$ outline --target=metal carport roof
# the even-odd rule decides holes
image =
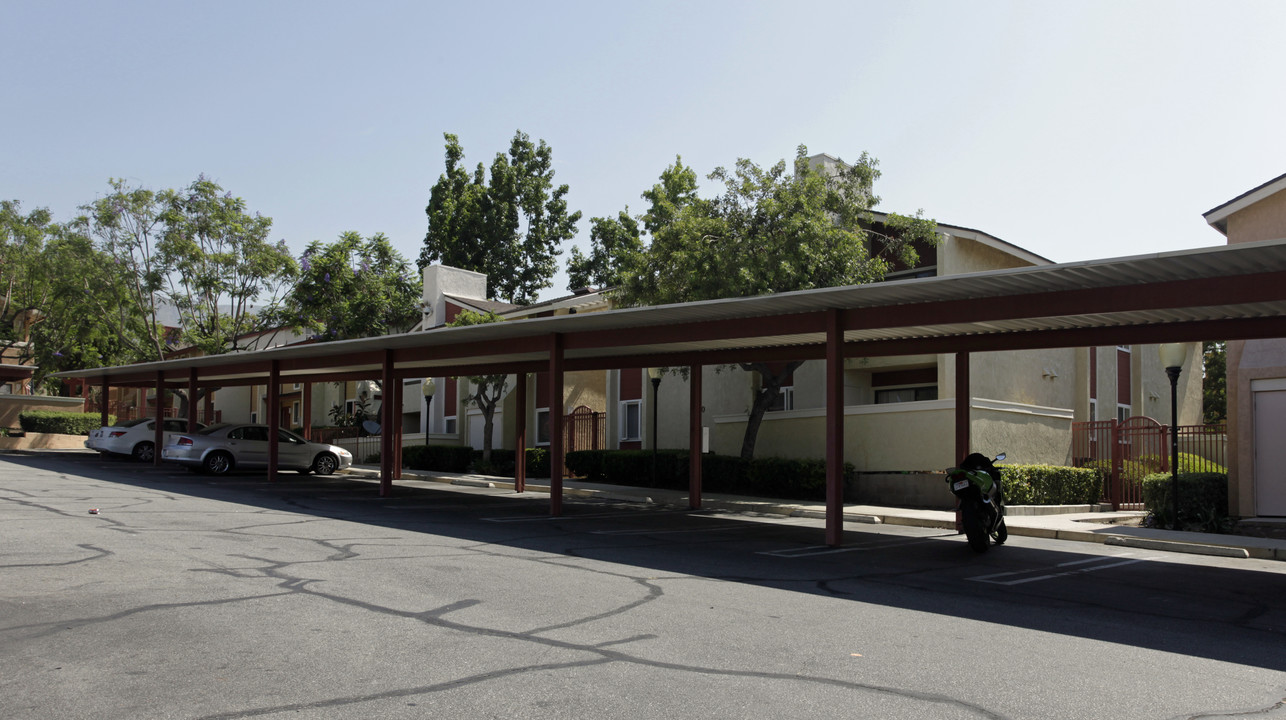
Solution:
[[[381,372],[386,351],[391,351],[396,377],[537,369],[548,361],[550,336],[561,335],[567,370],[718,363],[747,359],[819,359],[826,340],[823,316],[827,310],[841,310],[845,357],[1191,340],[1286,336],[1286,240],[1250,244],[930,278],[513,321],[220,355],[57,373],[58,377],[104,380],[114,385],[153,385],[160,372],[168,383],[186,383],[194,367],[201,385],[262,384],[267,364],[278,360],[283,382],[323,376],[376,376]]]

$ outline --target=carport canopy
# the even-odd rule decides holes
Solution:
[[[552,397],[561,397],[564,372],[647,367],[692,367],[754,361],[826,360],[827,543],[839,545],[842,528],[843,358],[946,353],[957,354],[956,455],[969,451],[969,352],[1286,337],[1286,240],[871,284],[532,319],[331,342],[301,344],[258,351],[57,373],[58,377],[81,378],[101,384],[175,388],[267,384],[270,408],[280,384],[380,378],[388,389],[404,378],[517,373],[523,387],[528,373],[546,372]],[[561,513],[562,477],[561,414],[550,413],[551,513]],[[699,411],[692,418],[692,506],[700,503]],[[389,493],[394,476],[392,432],[384,432],[381,456],[381,494]],[[384,402],[383,427],[393,427],[395,403]],[[700,409],[700,381],[691,383],[691,407]],[[523,478],[522,453],[517,453],[519,487]],[[525,437],[525,417],[518,418],[519,438]],[[268,413],[269,426],[277,425],[276,413]]]

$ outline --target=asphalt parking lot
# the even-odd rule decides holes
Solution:
[[[568,499],[563,518],[548,518],[548,497],[481,488],[397,487],[393,498],[379,499],[372,482],[285,474],[273,485],[257,474],[216,479],[79,454],[0,457],[0,718],[601,718],[704,717],[1055,718],[1286,717],[1286,577],[1279,562],[1207,558],[1023,537],[978,557],[950,530],[853,524],[839,549],[819,547],[821,521]]]

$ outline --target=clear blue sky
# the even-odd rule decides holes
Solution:
[[[941,222],[976,228],[1060,262],[1222,244],[1200,214],[1286,171],[1286,2],[1077,1],[1071,2],[547,2],[85,2],[0,0],[6,33],[0,51],[5,83],[0,118],[0,196],[68,219],[116,176],[151,188],[180,187],[203,172],[274,220],[274,233],[298,253],[310,240],[334,240],[342,231],[385,232],[412,263],[422,244],[429,190],[443,169],[443,132],[459,134],[469,165],[491,159],[519,129],[552,145],[557,181],[570,184],[569,205],[584,212],[578,244],[588,244],[587,218],[643,209],[640,194],[677,155],[702,174],[744,156],[765,165],[792,156],[798,144],[847,159],[868,152],[880,160],[882,210],[925,213]],[[565,292],[562,275],[544,298]]]

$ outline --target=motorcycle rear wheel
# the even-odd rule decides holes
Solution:
[[[983,520],[981,509],[972,503],[967,503],[961,506],[962,524],[970,546],[977,553],[983,553],[987,551],[990,545],[990,539]]]
[[[994,540],[997,545],[1005,544],[1008,534],[1005,521],[1002,517],[998,522],[996,530],[994,534]]]

